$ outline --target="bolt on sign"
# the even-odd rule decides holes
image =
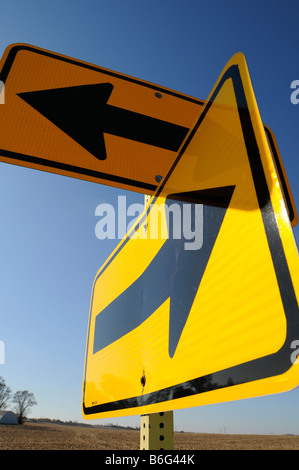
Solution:
[[[62,55],[25,44],[13,44],[6,49],[0,63],[0,105],[0,138],[0,161],[42,170],[143,193],[154,194],[160,181],[166,174],[187,134],[203,108],[204,101],[140,80]],[[276,163],[291,221],[294,227],[298,219],[293,199],[274,136],[268,128],[270,148]]]
[[[228,62],[211,92],[194,126],[187,135],[170,169],[137,221],[96,275],[92,290],[83,387],[83,411],[85,419],[151,413],[247,398],[291,390],[299,384],[299,364],[293,359],[294,347],[299,339],[299,257],[291,225],[264,128],[258,110],[244,56],[239,52]],[[192,235],[195,242],[197,224],[200,229],[199,239],[192,245]]]

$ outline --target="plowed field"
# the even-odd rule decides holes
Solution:
[[[16,425],[0,425],[0,450],[139,450],[139,439],[140,435],[138,430],[107,429],[88,427],[47,424],[26,423],[22,426]],[[207,434],[195,433],[174,433],[175,450],[299,450],[299,436],[254,435]]]

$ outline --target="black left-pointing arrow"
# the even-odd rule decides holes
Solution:
[[[100,160],[105,160],[107,156],[104,135],[105,133],[177,152],[189,129],[175,124],[107,104],[113,89],[112,83],[101,83],[97,84],[84,85],[31,92],[19,93],[18,96],[58,127],[89,152]]]

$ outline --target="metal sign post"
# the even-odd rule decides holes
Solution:
[[[174,450],[174,436],[173,415],[173,411],[164,412],[156,413],[145,415],[141,415],[140,428],[140,450]]]

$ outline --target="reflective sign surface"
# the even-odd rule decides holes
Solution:
[[[7,48],[0,62],[0,105],[0,132],[0,161],[82,179],[107,185],[149,194],[154,194],[160,181],[166,174],[189,130],[194,124],[203,107],[204,101],[131,77],[49,51],[25,44],[15,44]],[[298,223],[298,216],[273,132],[265,125],[271,150],[293,226]]]
[[[236,54],[226,66],[211,93],[195,126],[189,133],[173,165],[143,214],[97,274],[93,286],[88,331],[83,389],[83,410],[85,418],[94,418],[148,413],[202,405],[285,391],[299,384],[299,367],[292,354],[299,338],[299,257],[283,196],[253,92],[245,60],[242,54]]]
[[[0,106],[0,160],[6,162],[135,191],[153,193],[157,187],[157,177],[165,175],[187,133],[194,123],[204,102],[159,86],[68,57],[25,44],[18,44],[7,47],[0,64],[0,82],[5,86],[5,104]]]

